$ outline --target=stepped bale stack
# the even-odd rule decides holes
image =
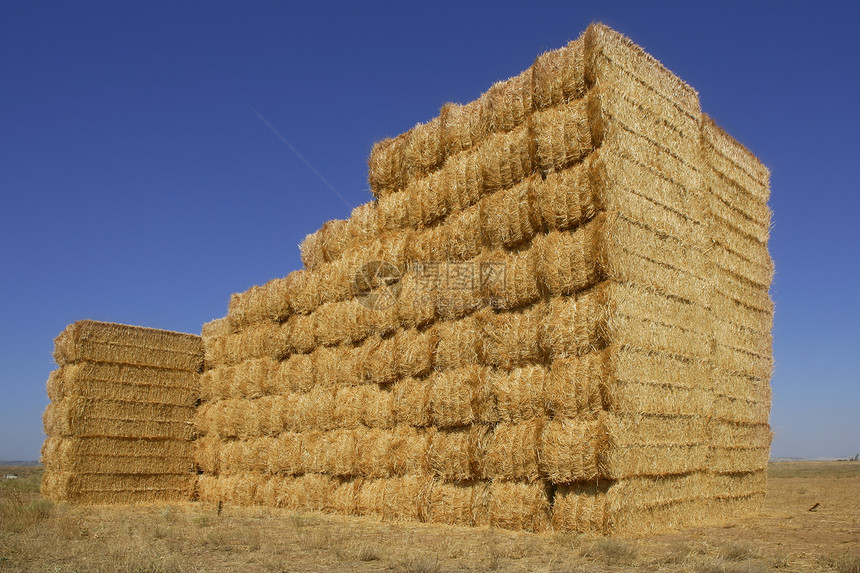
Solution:
[[[414,520],[535,530],[648,531],[706,522],[758,509],[763,498],[771,433],[769,427],[772,305],[768,294],[773,268],[766,246],[770,221],[768,172],[755,157],[702,114],[696,92],[632,42],[602,25],[594,25],[563,49],[541,55],[530,68],[466,105],[446,104],[437,118],[372,148],[369,179],[375,200],[355,209],[348,220],[328,222],[300,246],[305,268],[232,297],[227,316],[204,327],[205,367],[195,425],[199,499]]]
[[[199,379],[203,356],[201,340],[198,336],[139,327],[90,321],[81,321],[69,325],[55,341],[55,360],[60,367],[49,376],[47,388],[51,402],[43,416],[47,437],[42,449],[42,461],[45,466],[42,494],[56,501],[101,504],[191,500],[197,473],[193,458],[192,421],[199,396]]]

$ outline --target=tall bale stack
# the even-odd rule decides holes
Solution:
[[[769,261],[766,244],[767,170],[702,116],[696,93],[633,43],[602,25],[592,25],[582,37],[560,50],[541,55],[532,67],[465,106],[447,104],[438,118],[373,147],[369,178],[376,200],[354,210],[349,220],[328,222],[301,245],[304,269],[232,297],[227,316],[204,328],[207,367],[201,382],[204,401],[196,416],[200,498],[416,520],[536,530],[553,528],[586,531],[651,530],[700,522],[758,507],[765,487],[763,465],[769,446]]]
[[[47,437],[42,449],[42,461],[45,466],[42,488],[43,495],[57,501],[102,504],[191,500],[196,473],[193,457],[192,420],[199,394],[199,372],[202,365],[202,344],[199,336],[140,327],[91,321],[79,321],[68,326],[55,340],[55,360],[60,367],[49,376],[47,388],[51,403],[43,416]]]

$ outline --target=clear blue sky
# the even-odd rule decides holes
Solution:
[[[848,456],[860,451],[860,339],[858,289],[860,124],[857,25],[860,15],[856,3],[720,2],[564,2],[542,5],[521,2],[343,3],[66,3],[4,2],[0,8],[0,301],[0,459],[36,459],[42,439],[41,414],[46,404],[45,381],[53,367],[52,340],[70,321],[89,318],[199,333],[202,323],[225,314],[229,295],[300,267],[297,244],[326,220],[347,216],[349,210],[251,111],[257,108],[353,206],[367,201],[366,162],[372,143],[434,117],[444,102],[470,102],[494,82],[519,73],[542,51],[561,47],[597,19],[628,35],[700,92],[703,108],[771,167],[774,222],[771,244],[777,272],[772,292],[775,301],[774,456]]]

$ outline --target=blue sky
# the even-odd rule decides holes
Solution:
[[[777,272],[772,294],[776,304],[773,456],[848,456],[860,451],[860,301],[857,293],[860,123],[857,27],[860,11],[855,3],[658,2],[565,2],[557,3],[343,3],[3,3],[0,7],[0,301],[0,459],[36,459],[42,441],[41,420],[54,337],[71,321],[88,318],[199,333],[202,323],[225,314],[229,295],[300,267],[298,243],[327,219],[347,217],[349,210],[253,113],[256,108],[354,206],[369,200],[366,160],[373,142],[432,118],[446,101],[470,102],[491,85],[528,67],[539,53],[562,46],[599,20],[631,37],[701,93],[702,108],[771,167],[774,222],[771,245]]]

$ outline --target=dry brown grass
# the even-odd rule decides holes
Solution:
[[[601,537],[585,534],[532,534],[482,528],[467,528],[427,524],[405,524],[256,507],[243,508],[226,505],[219,517],[215,504],[190,503],[128,507],[77,507],[47,503],[38,494],[40,468],[0,468],[0,474],[15,470],[20,479],[0,481],[0,570],[22,572],[185,573],[203,571],[385,571],[424,573],[455,571],[565,572],[644,571],[731,573],[769,571],[824,571],[854,573],[860,571],[858,520],[860,501],[856,496],[860,464],[848,462],[772,463],[768,497],[761,517],[734,520],[721,527],[696,528],[650,537]],[[816,513],[807,510],[815,503],[822,504]]]

